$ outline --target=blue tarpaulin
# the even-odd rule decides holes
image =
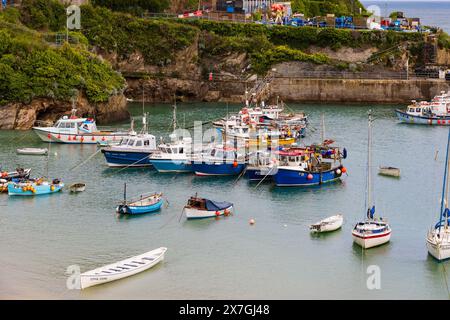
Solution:
[[[233,203],[225,202],[219,202],[210,200],[206,200],[206,207],[208,211],[214,211],[223,210],[233,205],[231,204]]]

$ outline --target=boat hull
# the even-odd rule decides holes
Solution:
[[[335,231],[341,228],[343,223],[343,217],[341,216],[337,216],[331,221],[327,221],[327,219],[321,221],[315,224],[310,227],[311,232],[316,233],[330,232]]]
[[[81,289],[85,289],[89,287],[113,281],[125,278],[147,270],[152,267],[164,260],[164,256],[167,248],[161,247],[161,248],[154,250],[142,255],[130,258],[126,260],[100,268],[89,271],[81,274],[80,277],[80,283]],[[120,269],[124,271],[113,273],[107,274],[104,272],[100,272],[104,269],[108,269],[109,267],[116,270]],[[142,265],[136,268],[130,269],[129,264],[140,265],[135,263],[137,260]],[[154,257],[153,261],[144,263],[141,261],[149,261],[145,260],[145,256]],[[153,253],[157,251],[157,255]]]
[[[64,184],[52,185],[41,185],[31,184],[31,185],[35,190],[35,192],[29,190],[25,191],[23,190],[23,186],[20,186],[13,183],[9,183],[8,186],[8,195],[13,196],[34,196],[48,194],[56,193],[62,190]]]
[[[104,155],[107,165],[111,167],[139,167],[152,166],[151,161],[150,163],[149,156],[153,153],[149,152],[138,152],[126,151],[112,150],[102,149],[101,151]]]
[[[50,129],[35,127],[33,127],[33,131],[37,134],[40,139],[45,142],[65,143],[72,144],[97,144],[98,142],[119,141],[130,133],[125,132],[103,132],[88,134],[74,134],[57,132]]]
[[[450,243],[438,243],[434,241],[431,239],[427,238],[427,243],[426,243],[429,254],[439,261],[444,260],[446,260],[450,258]]]
[[[150,159],[151,163],[158,172],[180,172],[178,173],[187,172],[193,172],[193,170],[192,166],[189,161],[180,161],[165,159],[164,160],[158,159]]]
[[[352,234],[353,241],[360,246],[365,249],[367,249],[378,246],[382,245],[390,241],[391,232],[389,229],[389,231],[378,234],[366,235],[361,235],[360,233],[353,231]]]
[[[192,168],[196,175],[202,176],[217,175],[223,176],[230,175],[239,175],[244,169],[246,165],[244,164],[237,164],[236,166],[232,163],[204,163],[206,162],[198,163],[192,163]]]
[[[396,114],[399,120],[404,123],[412,124],[429,125],[433,125],[446,126],[450,125],[450,116],[432,116],[430,117],[414,115],[407,114],[406,112],[399,110],[395,110]]]
[[[265,169],[257,168],[253,168],[247,167],[245,174],[248,180],[251,181],[260,181],[264,179],[264,181],[272,181],[276,171],[277,170],[273,169],[272,172],[270,168]]]
[[[160,199],[158,202],[152,205],[146,206],[138,206],[128,205],[124,206],[122,205],[118,206],[116,210],[118,213],[125,214],[133,214],[131,215],[138,214],[142,214],[154,212],[159,211],[163,203],[163,199]]]
[[[224,209],[215,211],[201,210],[194,208],[186,207],[184,208],[184,212],[188,220],[189,219],[200,219],[216,217],[231,214],[233,211],[233,206],[230,206]]]
[[[342,177],[342,171],[338,174],[336,171],[342,167],[339,167],[319,173],[315,172],[311,173],[306,172],[295,169],[279,167],[277,172],[274,176],[275,184],[278,186],[309,186],[318,185],[338,180]],[[308,179],[308,175],[312,175],[312,179]]]

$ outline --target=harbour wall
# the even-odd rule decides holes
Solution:
[[[275,78],[270,85],[270,92],[272,97],[277,96],[281,99],[287,102],[308,102],[331,103],[364,103],[368,102],[377,103],[409,103],[412,99],[421,100],[429,100],[442,91],[450,91],[450,81],[434,79],[384,80],[358,79],[307,79],[288,77],[290,78]]]

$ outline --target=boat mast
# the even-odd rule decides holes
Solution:
[[[173,131],[175,131],[177,127],[177,123],[176,110],[177,112],[176,97],[175,100],[173,107]]]
[[[367,169],[367,204],[369,212],[370,212],[372,205],[372,179],[371,175],[372,167],[372,155],[371,157],[372,150],[372,122],[373,122],[371,110],[369,110],[368,121],[368,148]]]
[[[444,217],[444,213],[448,207],[448,191],[449,183],[448,179],[449,165],[450,167],[449,160],[450,136],[450,128],[449,130],[446,154],[446,163],[443,182],[443,186],[441,204],[440,218],[439,227],[439,231],[440,231],[442,223],[441,223],[444,218],[445,220],[444,222],[446,227],[448,224],[448,216]]]
[[[324,113],[322,113],[321,118],[321,123],[322,127],[321,134],[321,143],[322,145],[325,140],[325,126],[324,117]]]
[[[124,183],[124,198],[123,203],[126,204],[126,183]]]

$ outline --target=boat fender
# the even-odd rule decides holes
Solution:
[[[226,209],[224,211],[224,215],[227,216],[228,216],[230,212]]]
[[[335,171],[337,175],[341,175],[342,171],[340,169],[336,169],[336,171]]]
[[[51,134],[49,132],[47,135],[48,139],[52,138],[51,137]]]
[[[54,191],[55,190],[55,186],[53,184],[50,188],[51,191]]]
[[[218,212],[217,210],[215,213],[216,216],[219,216],[220,214],[219,210]]]
[[[233,167],[236,168],[238,165],[237,161],[235,160],[233,163]]]
[[[347,171],[346,167],[342,167],[341,169],[342,173],[346,173]]]
[[[312,174],[308,174],[307,177],[308,180],[312,180],[313,179],[313,175]]]

